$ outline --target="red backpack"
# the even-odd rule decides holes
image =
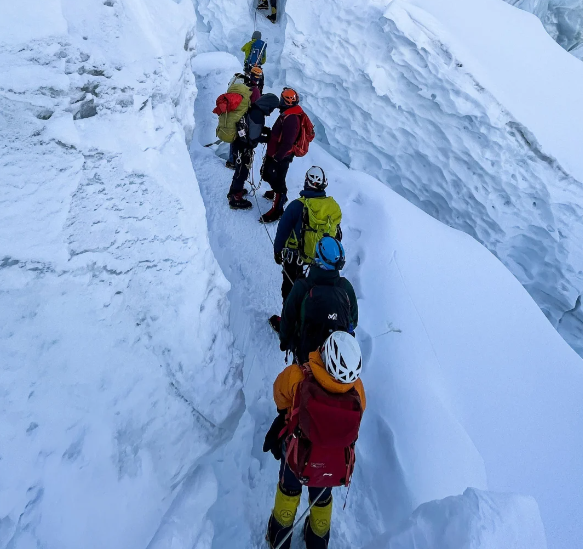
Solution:
[[[291,411],[288,415],[288,422],[282,434],[285,438],[286,460],[289,467],[301,483],[310,487],[321,487],[348,486],[354,469],[355,459],[354,448],[363,414],[359,393],[353,387],[345,393],[331,393],[322,388],[315,379],[308,365],[301,366],[305,378],[298,386]]]
[[[285,116],[296,115],[300,117],[300,128],[297,139],[293,146],[292,151],[293,154],[298,157],[302,157],[306,155],[309,148],[309,144],[315,139],[315,131],[314,126],[309,118],[301,108],[299,106],[290,108],[285,114]]]

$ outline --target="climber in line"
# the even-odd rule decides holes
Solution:
[[[280,114],[272,129],[271,137],[268,143],[261,171],[262,179],[271,185],[272,190],[264,193],[264,197],[273,201],[272,208],[260,217],[260,222],[267,223],[277,221],[283,215],[284,205],[287,200],[286,176],[290,165],[294,158],[293,150],[302,128],[301,119],[305,114],[299,104],[300,99],[298,94],[294,89],[285,87],[282,92],[279,106]]]
[[[254,31],[251,40],[242,46],[241,51],[245,52],[244,65],[244,72],[248,74],[252,66],[262,66],[266,61],[266,56],[267,44],[261,39],[262,35],[260,31]]]
[[[310,353],[308,362],[302,365],[294,364],[287,367],[278,375],[273,387],[273,394],[278,414],[265,437],[263,452],[272,452],[274,458],[281,461],[274,505],[268,524],[266,538],[271,549],[282,543],[282,549],[289,549],[291,545],[291,534],[303,487],[308,486],[311,508],[303,527],[303,535],[307,549],[328,549],[332,514],[332,487],[349,485],[354,467],[355,457],[354,448],[366,402],[364,388],[361,380],[362,360],[360,348],[355,338],[345,332],[338,331],[331,334],[320,349]]]
[[[276,23],[277,17],[277,0],[260,0],[257,9],[268,9],[271,4],[271,14],[265,17],[273,23]]]
[[[252,209],[252,203],[244,197],[247,193],[244,184],[247,179],[252,168],[253,152],[258,143],[267,143],[271,130],[265,124],[265,118],[270,115],[278,106],[279,100],[275,94],[268,93],[262,96],[253,103],[250,108],[237,124],[237,134],[233,146],[233,151],[235,167],[235,171],[227,197],[231,209]]]
[[[251,91],[250,101],[252,105],[261,97],[263,88],[263,72],[260,66],[253,66],[250,71],[249,74],[244,77],[245,82]],[[236,170],[235,158],[234,143],[230,143],[229,156],[225,166],[230,169]]]
[[[281,289],[282,301],[284,305],[296,280],[304,277],[304,267],[313,263],[316,257],[316,245],[326,233],[341,240],[342,236],[340,225],[342,217],[342,213],[340,207],[333,197],[327,196],[326,191],[328,183],[324,170],[317,166],[312,166],[306,173],[304,181],[304,187],[297,199],[293,200],[285,210],[278,226],[274,242],[274,258],[276,263],[282,265],[282,273],[283,279]],[[269,320],[270,324],[275,331],[279,333],[280,316],[274,314]]]
[[[315,260],[311,265],[307,276],[297,279],[284,304],[279,331],[280,347],[282,351],[291,350],[302,364],[307,361],[310,353],[318,349],[332,332],[343,331],[353,335],[358,322],[358,306],[355,292],[350,282],[339,274],[345,263],[345,253],[341,242],[330,236],[326,235],[317,243]]]

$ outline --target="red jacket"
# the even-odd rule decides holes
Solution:
[[[278,161],[292,154],[292,149],[299,135],[300,129],[300,114],[304,112],[300,106],[294,106],[283,111],[278,118],[273,127],[269,142],[267,146],[267,155]]]

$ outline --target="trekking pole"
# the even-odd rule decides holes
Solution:
[[[326,488],[323,488],[319,494],[304,512],[296,522],[295,522],[290,530],[283,539],[274,549],[281,549],[281,548],[287,540],[292,534],[295,528],[311,510],[313,506],[317,503],[320,498],[325,492]]]

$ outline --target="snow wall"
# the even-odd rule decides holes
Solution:
[[[505,0],[510,4],[534,14],[540,19],[546,30],[551,36],[555,40],[565,49],[583,61],[583,2],[579,0]]]
[[[473,236],[494,252],[522,283],[560,333],[581,354],[583,350],[583,310],[580,305],[583,282],[583,161],[579,151],[583,114],[577,93],[583,86],[583,65],[553,42],[535,18],[500,1],[413,2],[381,0],[359,4],[346,0],[317,3],[287,0],[286,41],[281,62],[287,84],[296,86],[303,95],[303,104],[320,122],[318,137],[337,158],[376,177],[434,217]]]
[[[364,549],[499,549],[503,548],[522,549],[546,549],[546,542],[536,503],[532,498],[507,494],[496,494],[468,488],[463,495],[450,497],[420,505],[397,534],[380,536]]]
[[[186,146],[194,127],[192,108],[196,90],[189,63],[194,51],[194,11],[191,1],[153,0],[27,0],[0,4],[0,370],[0,547],[119,548],[142,549],[155,537],[168,509],[183,505],[197,510],[184,529],[197,537],[208,525],[204,515],[212,503],[217,484],[207,469],[198,467],[201,458],[229,436],[242,409],[239,365],[233,356],[226,295],[229,287],[210,250],[204,208]]]

